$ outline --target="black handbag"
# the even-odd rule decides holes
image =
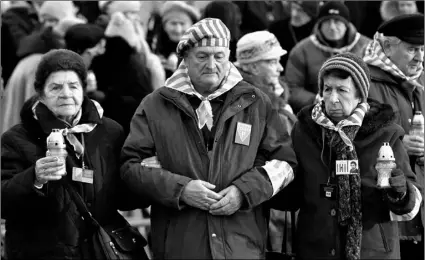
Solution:
[[[296,246],[296,216],[295,211],[290,211],[291,220],[292,246],[292,253],[287,253],[287,248],[286,244],[287,238],[287,231],[285,227],[284,237],[282,241],[282,248],[281,252],[269,251],[266,252],[265,259],[268,260],[295,260],[296,258],[295,250]],[[270,242],[270,237],[269,235],[268,242],[269,244]],[[285,226],[286,228],[286,224],[285,222]]]
[[[82,259],[105,259],[109,260],[116,259],[128,259],[147,260],[149,259],[144,249],[147,244],[145,239],[136,228],[131,226],[122,216],[124,225],[124,226],[117,227],[116,225],[106,226],[102,227],[92,216],[82,198],[68,182],[65,182],[65,186],[82,216],[88,228],[88,235],[82,242],[81,247]]]

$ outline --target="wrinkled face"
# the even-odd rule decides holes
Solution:
[[[386,53],[388,58],[407,76],[411,76],[417,73],[424,59],[424,45],[413,45],[402,41],[398,44],[390,46],[389,51]]]
[[[187,29],[191,26],[192,26],[192,21],[187,17],[180,17],[182,18],[173,17],[164,23],[164,30],[167,34],[170,40],[174,42],[179,42],[181,38]]]
[[[291,24],[295,26],[301,26],[307,23],[311,20],[311,17],[305,12],[304,11],[301,6],[295,3],[292,3],[291,6]]]
[[[81,108],[83,100],[83,88],[80,79],[74,71],[58,71],[50,74],[45,83],[42,95],[40,99],[53,113],[57,117],[70,123],[72,122],[72,120]]]
[[[417,7],[415,1],[398,1],[398,8],[401,14],[412,14],[417,12]]]
[[[347,30],[347,26],[346,25],[343,21],[336,19],[328,19],[324,21],[321,24],[320,28],[323,35],[327,40],[332,41],[336,41],[340,40],[344,37]]]
[[[262,82],[266,85],[274,85],[278,83],[280,75],[283,70],[283,68],[279,62],[279,58],[274,58],[276,59],[262,60],[255,63],[256,69],[256,76],[260,78]]]
[[[193,85],[198,92],[203,95],[208,95],[215,91],[220,85],[230,68],[229,56],[230,50],[225,47],[195,47],[190,49],[184,59],[188,69],[188,73]]]
[[[361,101],[358,94],[351,76],[346,79],[342,79],[329,75],[323,79],[324,83],[323,90],[323,98],[327,115],[332,119],[337,122],[341,121],[351,115],[353,111]]]

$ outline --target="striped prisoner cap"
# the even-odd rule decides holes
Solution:
[[[185,33],[182,37],[178,44],[177,49],[177,55],[182,58],[186,51],[194,47],[202,46],[221,47],[229,47],[230,37],[230,31],[226,26],[220,19],[210,18],[206,18],[191,26]]]
[[[320,96],[323,96],[323,76],[326,71],[337,69],[345,71],[349,73],[353,80],[357,88],[360,92],[362,98],[362,102],[366,102],[370,86],[370,73],[368,68],[365,62],[361,58],[354,54],[347,52],[348,53],[339,54],[332,57],[325,61],[320,70],[318,75],[319,91]]]

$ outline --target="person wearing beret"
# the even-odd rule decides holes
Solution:
[[[423,184],[424,170],[423,171],[424,159],[424,137],[409,134],[412,124],[413,117],[416,111],[420,111],[425,116],[424,73],[423,65],[424,59],[424,14],[411,14],[409,15],[402,15],[392,19],[384,23],[378,28],[373,41],[368,45],[364,59],[371,71],[371,86],[369,96],[378,101],[392,106],[397,116],[396,122],[404,129],[405,134],[403,138],[403,143],[409,155],[411,166]],[[422,224],[419,216],[411,222],[400,224],[402,235],[402,254],[405,253],[417,252],[423,254],[423,229],[424,213],[422,208]],[[416,250],[403,250],[404,244],[411,244]]]
[[[83,59],[77,53],[63,49],[57,49],[44,54],[37,68],[34,87],[37,94],[26,102],[21,111],[21,122],[4,133],[1,138],[1,217],[6,220],[6,259],[83,259],[84,243],[90,234],[88,227],[65,186],[67,182],[83,199],[92,215],[101,225],[110,226],[114,229],[124,227],[127,223],[117,210],[130,210],[143,206],[140,199],[136,202],[120,180],[119,169],[119,154],[125,139],[123,128],[116,122],[104,116],[102,107],[95,101],[91,100],[85,96],[87,72]],[[48,154],[47,139],[53,129],[57,129],[64,139],[67,156],[65,160]],[[78,173],[83,170],[90,174],[83,178]],[[139,249],[144,250],[142,244]],[[85,259],[95,259],[91,257]]]
[[[346,5],[340,1],[330,1],[319,7],[315,26],[311,35],[296,44],[294,48],[290,51],[284,74],[291,92],[289,103],[296,114],[305,106],[317,102],[319,98],[317,80],[319,70],[324,61],[333,55],[346,52],[350,52],[362,56],[366,46],[370,41],[370,39],[360,34],[350,21],[350,12]]]
[[[292,131],[292,142],[297,158],[298,166],[294,181],[268,202],[273,208],[282,210],[299,209],[296,240],[296,250],[297,259],[305,260],[320,259],[340,259],[349,260],[372,259],[400,259],[399,237],[397,221],[410,220],[418,214],[422,198],[420,188],[410,167],[408,155],[401,141],[404,131],[396,122],[396,115],[389,104],[381,104],[368,98],[370,83],[369,69],[361,57],[351,53],[344,53],[333,56],[323,64],[319,72],[319,91],[322,101],[304,108],[298,114],[298,120]],[[391,170],[387,185],[382,188],[378,186],[378,172],[375,167],[383,142],[392,149],[396,167]],[[358,170],[350,173],[350,166],[354,161]]]
[[[151,200],[151,235],[153,258],[158,259],[261,259],[265,257],[267,230],[267,221],[265,209],[262,204],[284,187],[293,179],[296,162],[287,128],[272,105],[266,94],[244,80],[236,68],[229,60],[229,42],[231,38],[229,30],[219,19],[206,18],[192,25],[182,37],[177,47],[177,53],[182,60],[178,68],[161,89],[156,90],[144,99],[136,111],[131,122],[130,131],[121,153],[121,176],[130,191],[135,192],[139,197]]]

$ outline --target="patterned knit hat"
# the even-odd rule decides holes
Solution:
[[[282,49],[275,35],[267,31],[259,31],[250,33],[243,36],[237,43],[236,56],[237,60],[236,65],[243,64],[252,63],[261,60],[266,60],[275,58],[279,58],[287,53],[287,50]]]
[[[179,57],[183,59],[185,52],[194,47],[203,47],[207,46],[214,47],[229,47],[230,37],[231,37],[229,29],[226,26],[220,19],[210,18],[205,18],[190,27],[185,33],[178,44],[176,52]]]
[[[346,52],[348,53],[339,54],[332,57],[325,61],[320,70],[318,75],[319,91],[320,96],[323,96],[323,77],[326,71],[337,69],[348,72],[353,80],[357,88],[360,92],[362,100],[362,102],[366,102],[370,86],[370,73],[368,68],[365,62],[361,58],[354,54]]]

